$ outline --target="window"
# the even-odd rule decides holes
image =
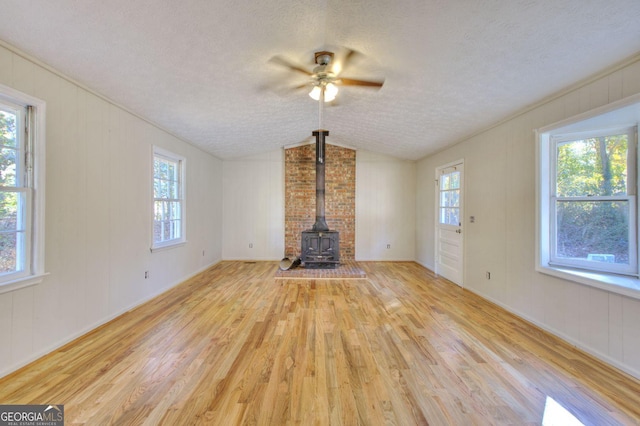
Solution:
[[[443,170],[439,180],[439,223],[458,227],[461,223],[460,212],[460,196],[461,172],[456,170],[455,167]]]
[[[544,273],[640,299],[640,284],[638,262],[638,201],[637,197],[638,177],[638,124],[640,120],[640,98],[639,94],[538,130],[537,175],[537,232],[536,269]]]
[[[552,187],[550,193],[550,251],[550,260],[552,264],[609,272],[637,274],[636,193],[635,169],[636,171],[635,127],[577,134],[555,135],[551,138],[552,176]]]
[[[157,147],[154,147],[153,181],[154,187],[153,249],[176,245],[185,242],[184,203],[184,158]]]
[[[0,292],[6,291],[39,282],[43,274],[44,256],[44,222],[43,218],[44,204],[44,165],[42,161],[44,157],[44,103],[7,87],[0,86]]]

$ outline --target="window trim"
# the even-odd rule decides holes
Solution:
[[[634,298],[640,300],[640,281],[637,277],[607,272],[588,271],[583,269],[554,265],[550,260],[549,252],[550,236],[549,228],[550,224],[550,197],[551,161],[549,153],[550,138],[554,134],[576,133],[601,128],[612,128],[637,127],[640,121],[640,93],[535,130],[536,148],[536,175],[535,179],[536,191],[536,231],[535,268],[537,272]],[[636,222],[640,210],[636,203]],[[639,170],[635,170],[636,176]]]
[[[178,247],[183,245],[187,242],[186,237],[186,158],[180,155],[155,145],[153,145],[153,152],[151,164],[151,232],[151,246],[150,251],[153,252]],[[180,202],[180,238],[176,238],[157,243],[154,238],[155,216],[155,210],[154,205],[156,200],[154,190],[154,184],[155,178],[154,167],[155,161],[157,157],[179,163],[179,190],[181,197],[178,198]]]
[[[27,183],[28,187],[26,194],[28,204],[26,220],[31,224],[30,235],[27,235],[28,246],[28,254],[25,260],[28,264],[26,272],[7,275],[4,280],[0,280],[0,294],[40,283],[47,274],[44,270],[45,246],[45,178],[46,174],[45,163],[46,153],[45,149],[46,145],[46,102],[4,85],[0,84],[0,101],[13,105],[23,107],[31,106],[28,126],[31,132],[29,149],[26,154],[30,156],[33,172],[31,177],[33,181]]]

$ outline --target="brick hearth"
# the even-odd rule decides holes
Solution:
[[[306,269],[302,267],[298,267],[290,270],[277,270],[275,276],[276,279],[365,279],[368,277],[362,268],[354,261],[341,261],[341,263],[336,269]]]

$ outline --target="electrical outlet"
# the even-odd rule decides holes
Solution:
[[[491,279],[491,274],[488,270],[486,273],[486,279],[489,280]]]

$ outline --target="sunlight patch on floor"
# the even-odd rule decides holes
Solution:
[[[577,418],[561,405],[552,398],[547,396],[544,413],[542,421],[542,426],[585,426]]]

